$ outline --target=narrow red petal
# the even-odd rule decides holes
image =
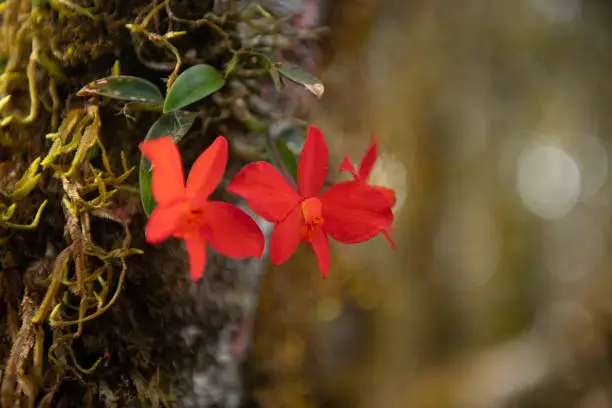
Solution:
[[[298,164],[298,190],[301,196],[306,197],[314,196],[318,194],[323,186],[328,172],[329,162],[329,157],[328,148],[323,134],[319,128],[311,125],[308,129],[307,136]]]
[[[228,145],[227,140],[220,135],[198,158],[193,165],[187,179],[187,194],[188,198],[195,201],[195,205],[202,204],[220,183],[226,168],[228,156]]]
[[[319,228],[313,235],[311,242],[311,245],[317,257],[320,270],[323,278],[326,278],[328,274],[330,266],[330,252],[329,243],[327,235],[323,229]]]
[[[182,206],[183,202],[174,202],[176,203],[166,206],[158,205],[151,214],[148,220],[145,232],[145,238],[148,243],[156,244],[166,240],[176,233],[181,219],[183,215]]]
[[[300,235],[303,222],[303,218],[299,207],[295,207],[284,220],[280,221],[275,227],[271,235],[270,248],[270,257],[273,265],[279,265],[287,261],[296,250],[300,241]]]
[[[142,153],[152,164],[152,190],[154,198],[159,205],[163,205],[183,198],[185,194],[184,177],[182,162],[179,151],[176,145],[170,137],[160,137],[162,138],[141,142],[138,147]]]
[[[359,175],[357,173],[355,168],[353,164],[348,157],[349,156],[345,156],[340,166],[339,170],[340,172],[344,171],[348,171],[353,177],[355,180],[359,181],[360,179]]]
[[[205,215],[204,226],[204,232],[209,244],[218,252],[226,256],[234,258],[261,257],[265,245],[264,237],[257,223],[247,214],[242,210],[235,206],[224,202],[208,202],[202,210]]]
[[[385,195],[364,183],[353,181],[336,184],[327,190],[319,197],[323,202],[323,208],[324,228],[333,239],[343,243],[358,243],[371,239],[383,230],[389,227],[393,220],[393,213]]]
[[[197,232],[192,232],[183,238],[186,244],[190,265],[190,276],[193,281],[199,280],[204,275],[206,264],[206,241],[203,235]]]
[[[300,198],[297,193],[288,183],[278,170],[269,163],[265,162],[255,162],[244,166],[231,182],[227,189],[231,193],[238,195],[244,198],[253,211],[265,219],[271,222],[277,222],[286,217],[288,213],[298,205]]]
[[[385,230],[382,231],[382,233],[387,241],[388,241],[392,249],[395,250],[396,248],[396,246],[391,236],[392,230],[390,227],[389,229]]]
[[[370,146],[364,155],[360,164],[359,169],[359,175],[362,181],[367,181],[368,178],[377,160],[378,152],[378,142],[377,137],[378,136],[374,135]]]

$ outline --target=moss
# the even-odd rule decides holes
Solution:
[[[11,95],[0,113],[0,133],[4,142],[0,161],[2,176],[0,204],[7,216],[0,234],[0,355],[3,370],[1,381],[2,406],[39,404],[36,406],[126,406],[135,401],[142,406],[172,405],[172,387],[180,380],[175,363],[185,351],[175,347],[185,316],[179,316],[175,289],[188,284],[175,257],[148,269],[142,259],[131,259],[138,255],[131,241],[143,248],[142,216],[132,209],[131,219],[120,212],[134,203],[133,195],[116,189],[135,180],[122,177],[121,150],[127,145],[135,146],[142,135],[126,128],[127,121],[111,112],[103,133],[99,110],[83,101],[71,105],[70,95],[90,77],[103,77],[114,57],[135,60],[129,33],[124,27],[149,3],[141,1],[101,2],[103,9],[95,10],[95,20],[83,15],[70,15],[48,3],[32,11],[21,2],[10,0],[0,19],[3,74],[0,78],[0,98]],[[21,231],[14,227],[32,222],[42,202],[47,202],[41,222],[31,231]],[[88,159],[87,151],[95,146],[109,153],[106,162],[103,153]],[[36,157],[43,159],[30,175],[27,170]],[[166,325],[162,326],[137,324],[161,319]],[[137,162],[133,148],[127,163]],[[123,137],[122,144],[104,133]],[[166,269],[155,274],[150,272],[161,265]],[[145,126],[152,118],[141,115]],[[127,220],[136,228],[127,229]],[[30,177],[24,185],[24,173]],[[106,185],[100,190],[99,179]],[[60,73],[66,73],[63,83]]]
[[[74,95],[86,83],[109,75],[114,62],[119,60],[122,72],[137,75],[164,87],[162,78],[174,69],[174,55],[144,34],[130,33],[125,24],[151,20],[146,29],[161,35],[170,29],[187,31],[188,35],[173,42],[185,65],[206,61],[221,67],[233,55],[228,47],[241,47],[236,23],[221,17],[212,24],[198,20],[213,8],[213,1],[173,1],[173,23],[159,1],[125,0],[96,1],[71,0],[35,2],[7,0],[0,19],[0,215],[0,290],[0,406],[89,407],[174,406],[178,395],[193,386],[192,372],[203,365],[222,374],[216,347],[243,316],[239,306],[210,296],[212,291],[239,293],[227,299],[242,298],[241,265],[209,256],[214,270],[208,272],[206,284],[194,285],[189,281],[183,250],[174,242],[157,249],[148,248],[145,258],[137,248],[145,248],[143,233],[146,219],[141,210],[133,165],[139,161],[138,144],[157,117],[156,113],[126,108],[105,100],[88,100]],[[196,104],[203,117],[214,118],[220,130],[228,123],[237,128],[230,111],[247,87],[234,77],[232,87],[218,102]],[[188,164],[211,139],[206,131],[214,121],[202,120],[185,154]],[[183,328],[193,326],[201,332],[197,345],[184,348]],[[257,92],[259,85],[250,79],[249,92]],[[37,220],[27,231],[22,228]],[[232,168],[243,159],[235,158]]]

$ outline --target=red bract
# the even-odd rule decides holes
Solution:
[[[352,174],[355,181],[366,183],[369,177],[378,157],[378,141],[376,136],[374,136],[371,144],[361,161],[358,172],[355,168],[353,164],[346,155],[338,170],[342,171],[348,171]],[[382,186],[370,185],[373,188],[379,191],[387,197],[391,208],[395,205],[396,197],[394,190]],[[390,228],[383,230],[382,233],[389,242],[392,248],[395,249],[395,244],[392,239],[390,234],[393,230]]]
[[[301,241],[311,245],[317,257],[323,277],[327,276],[330,264],[328,235],[337,241],[348,244],[362,242],[372,238],[391,224],[393,217],[388,201],[382,193],[360,182],[345,182],[334,185],[319,195],[327,176],[329,156],[327,145],[323,135],[317,127],[310,125],[305,144],[298,163],[298,191],[294,190],[280,172],[267,162],[257,162],[246,165],[236,176],[227,190],[243,197],[255,212],[265,219],[276,224],[271,236],[270,249],[271,262],[275,265],[282,264],[294,253]]]
[[[192,167],[185,185],[182,161],[177,147],[170,137],[165,137],[140,143],[139,148],[152,164],[152,191],[157,204],[148,221],[145,234],[148,243],[160,243],[173,236],[185,241],[190,261],[190,275],[193,280],[199,279],[204,273],[206,262],[206,244],[208,243],[221,254],[235,258],[260,257],[264,248],[264,238],[260,229],[253,219],[242,210],[228,203],[208,201],[208,197],[216,188],[221,180],[227,164],[228,144],[225,138],[220,136],[201,154]]]

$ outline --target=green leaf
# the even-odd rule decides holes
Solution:
[[[163,115],[153,124],[146,135],[145,140],[153,140],[165,136],[170,136],[176,144],[182,139],[192,126],[197,116],[195,113],[180,111],[175,111]],[[150,215],[156,205],[155,201],[152,194],[152,178],[151,163],[143,156],[141,156],[139,171],[139,180],[141,200],[145,214]]]
[[[139,170],[139,180],[141,200],[143,208],[147,216],[149,216],[155,208],[157,204],[153,197],[152,190],[152,172],[145,169],[147,159],[143,156],[141,158]]]
[[[276,66],[266,55],[257,53],[252,53],[257,59],[258,63],[262,66],[262,68],[266,69],[270,75],[273,81],[276,90],[280,92],[282,90],[282,86],[281,82],[278,68]]]
[[[132,102],[148,103],[160,105],[163,103],[163,96],[158,88],[150,82],[138,77],[130,76],[111,76],[94,81],[82,88],[77,94],[77,96],[82,96],[99,95],[121,100]]]
[[[266,145],[265,150],[268,158],[268,162],[269,162],[281,172],[281,174],[284,174],[282,168],[279,163],[276,159],[276,155],[275,154],[272,150],[269,145]]]
[[[319,79],[296,66],[288,65],[284,65],[278,68],[278,72],[284,77],[304,87],[318,98],[322,96],[325,90],[323,83]]]
[[[276,152],[272,151],[270,144],[266,146],[266,152],[270,163],[281,171],[281,173],[285,174],[284,168],[288,172],[290,176],[297,180],[297,172],[299,156],[304,143],[304,139],[296,128],[290,127],[283,131],[275,138],[274,145]],[[280,159],[282,166],[278,163],[277,156]]]
[[[279,155],[285,167],[291,176],[297,181],[297,176],[298,160],[296,156],[287,145],[284,140],[278,139],[274,142]]]
[[[144,140],[153,140],[165,136],[171,137],[174,142],[178,144],[181,140],[191,128],[197,116],[197,113],[182,111],[174,111],[162,115],[150,128]],[[147,159],[147,169],[150,170],[150,164]]]
[[[183,108],[184,107],[208,96],[219,90],[224,86],[225,82],[223,75],[210,65],[200,64],[189,68],[182,73],[171,86],[167,93],[163,109],[164,113]]]
[[[277,138],[283,141],[292,153],[297,157],[299,157],[303,148],[305,141],[305,137],[303,131],[300,129],[292,126],[283,130],[278,134]]]

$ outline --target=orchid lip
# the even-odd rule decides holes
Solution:
[[[199,230],[202,225],[205,217],[205,213],[199,208],[194,208],[189,201],[183,203],[179,211],[181,211],[181,217],[179,223],[178,234],[175,235],[178,237],[184,237],[195,230]]]
[[[305,198],[299,205],[304,221],[304,225],[301,231],[301,239],[305,242],[311,242],[316,231],[323,226],[324,222],[322,215],[322,203],[320,199],[316,197]]]

